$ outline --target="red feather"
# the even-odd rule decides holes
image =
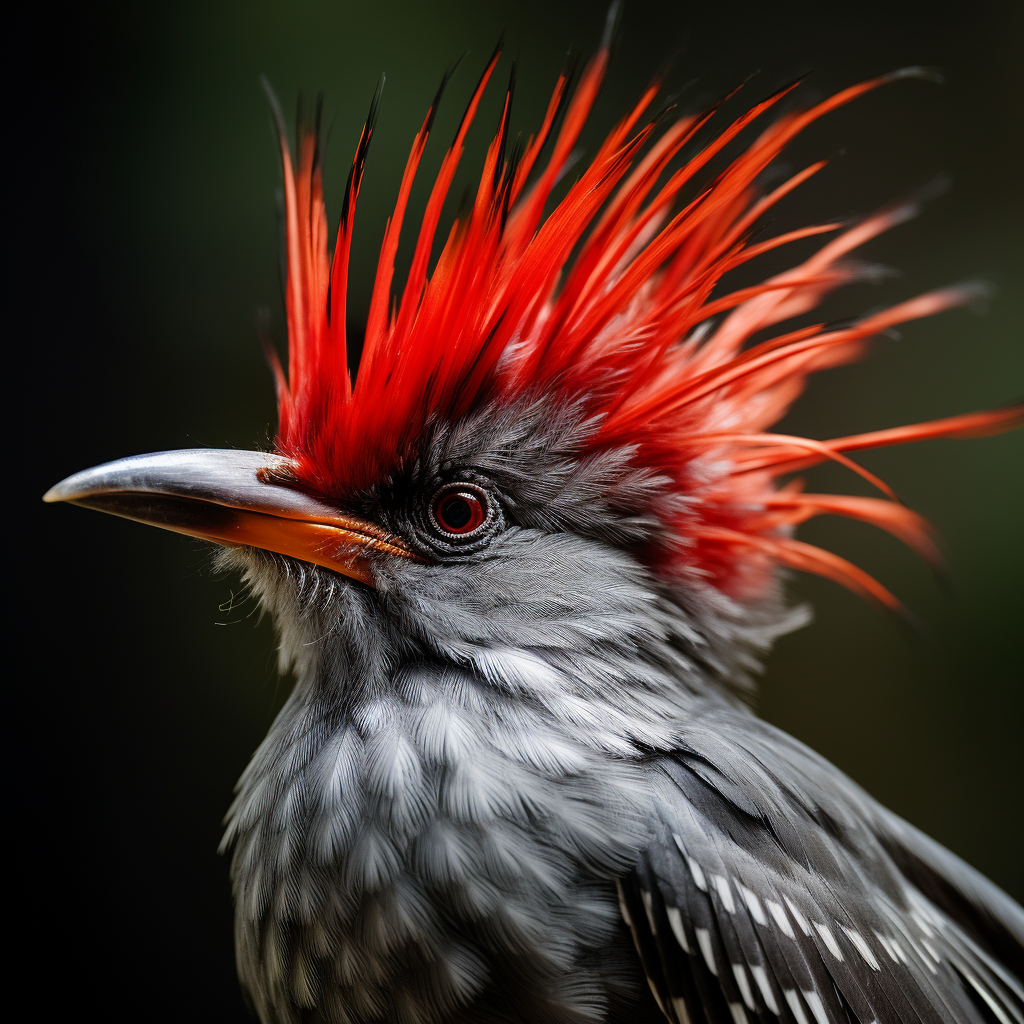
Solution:
[[[316,134],[300,129],[296,170],[282,131],[287,233],[289,371],[276,370],[280,420],[278,450],[296,460],[302,485],[334,498],[384,479],[411,456],[429,420],[458,419],[483,404],[554,391],[579,403],[595,423],[592,447],[635,446],[637,463],[654,469],[690,500],[666,568],[702,576],[737,600],[755,600],[770,586],[778,563],[814,572],[895,608],[897,599],[868,575],[837,556],[793,539],[794,525],[822,512],[849,516],[887,529],[930,559],[938,557],[926,522],[842,452],[928,437],[965,436],[1008,428],[1024,420],[1020,406],[826,442],[766,433],[801,392],[809,373],[858,359],[870,338],[898,324],[960,305],[976,294],[970,286],[931,292],[844,327],[810,326],[750,345],[753,335],[815,308],[828,293],[864,273],[844,259],[851,250],[914,213],[909,206],[888,209],[853,226],[820,224],[754,244],[749,239],[756,222],[778,201],[825,165],[814,163],[765,196],[754,183],[790,140],[818,117],[903,73],[858,84],[803,112],[783,114],[678,212],[671,212],[682,190],[735,136],[792,90],[793,86],[755,105],[658,185],[673,159],[715,113],[680,118],[653,141],[657,120],[643,120],[658,91],[655,84],[614,129],[555,208],[543,214],[594,103],[609,55],[603,47],[587,66],[568,104],[548,162],[538,163],[567,95],[566,75],[559,78],[539,133],[529,139],[517,164],[504,159],[511,89],[471,207],[452,227],[432,275],[427,264],[445,199],[463,151],[465,137],[499,56],[491,57],[432,188],[400,302],[392,301],[394,262],[411,188],[431,129],[436,101],[415,138],[381,250],[357,380],[350,381],[345,333],[345,295],[354,210],[373,124],[369,121],[356,151],[331,267]],[[757,286],[715,295],[724,274],[757,255],[800,238],[841,232],[800,265]],[[826,459],[849,465],[884,491],[885,499],[802,494],[776,478]]]

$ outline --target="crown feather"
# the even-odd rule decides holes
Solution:
[[[295,460],[300,483],[322,495],[339,497],[389,476],[409,458],[430,421],[458,419],[485,404],[556,393],[577,404],[594,424],[592,449],[628,446],[687,500],[668,561],[670,570],[699,575],[736,600],[754,600],[770,586],[779,564],[823,575],[894,609],[899,603],[882,585],[843,558],[794,539],[792,529],[815,514],[837,514],[879,525],[934,562],[939,556],[927,522],[898,502],[890,487],[852,461],[846,452],[925,438],[973,436],[1008,428],[1023,419],[1018,406],[825,442],[767,432],[801,392],[809,374],[858,359],[871,338],[899,324],[962,305],[978,293],[971,285],[930,292],[848,324],[812,324],[755,343],[757,334],[814,309],[833,289],[874,272],[848,258],[852,251],[915,213],[913,204],[892,207],[855,223],[814,225],[754,242],[755,229],[769,209],[826,165],[818,160],[764,195],[755,184],[791,139],[822,115],[907,72],[897,72],[849,87],[809,109],[782,114],[680,207],[680,198],[733,139],[793,91],[795,83],[754,105],[674,170],[672,163],[718,110],[681,117],[656,135],[665,113],[648,116],[660,86],[649,87],[549,211],[552,191],[569,163],[609,62],[604,45],[586,66],[574,90],[562,72],[536,135],[506,154],[515,70],[473,199],[453,224],[431,274],[429,256],[470,125],[499,58],[497,49],[485,67],[428,197],[402,296],[393,301],[394,263],[413,183],[431,131],[440,91],[415,136],[382,245],[356,381],[350,379],[345,328],[347,274],[355,208],[379,100],[378,89],[350,171],[333,258],[329,254],[317,131],[300,126],[295,166],[278,116],[284,175],[287,262],[288,375],[275,363],[280,422],[277,449]],[[829,234],[835,235],[804,262],[757,285],[721,294],[722,276],[751,259],[800,239]],[[808,494],[777,479],[827,459],[846,465],[879,488],[884,498]]]

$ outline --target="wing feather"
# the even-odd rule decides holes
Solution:
[[[1024,927],[1024,914],[1009,898],[954,857],[884,810],[845,776],[806,747],[744,711],[729,708],[695,720],[673,753],[652,758],[651,770],[660,794],[660,820],[633,873],[620,882],[620,898],[647,976],[667,1018],[679,1024],[760,1024],[1024,1024],[1024,991],[1017,973]]]

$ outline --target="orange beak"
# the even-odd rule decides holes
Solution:
[[[373,566],[382,554],[422,561],[405,542],[375,524],[340,512],[329,504],[276,481],[288,477],[293,463],[280,456],[256,452],[225,450],[181,450],[127,458],[77,473],[58,483],[43,496],[46,502],[67,501],[223,545],[256,547],[326,567],[369,585],[374,585]]]

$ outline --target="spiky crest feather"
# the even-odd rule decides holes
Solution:
[[[394,262],[410,192],[431,128],[440,92],[415,138],[383,241],[356,382],[349,379],[345,297],[354,212],[373,128],[377,96],[352,163],[332,262],[329,256],[317,133],[300,127],[295,168],[280,117],[287,245],[288,375],[275,363],[280,422],[278,449],[296,460],[301,484],[325,496],[340,496],[384,478],[410,455],[430,420],[459,418],[481,405],[558,391],[581,405],[595,423],[592,446],[635,446],[637,463],[656,469],[689,501],[675,558],[739,601],[757,598],[780,564],[823,575],[894,608],[898,602],[883,586],[845,559],[791,537],[793,526],[824,512],[852,517],[886,529],[928,558],[937,558],[927,523],[843,452],[927,438],[976,435],[1005,429],[1022,419],[1019,406],[822,442],[767,432],[799,395],[809,374],[859,358],[868,339],[896,325],[962,304],[976,294],[968,285],[931,292],[844,326],[812,325],[746,347],[754,334],[815,308],[828,293],[863,273],[845,258],[852,250],[913,214],[910,205],[887,209],[852,226],[823,223],[755,243],[751,239],[759,217],[826,164],[815,162],[763,196],[754,183],[789,141],[814,120],[912,69],[854,85],[806,110],[783,114],[677,212],[671,210],[686,185],[739,133],[791,91],[793,85],[753,106],[661,182],[672,161],[715,112],[681,117],[654,140],[657,117],[644,119],[659,90],[656,81],[610,134],[560,202],[545,216],[545,206],[580,137],[606,69],[609,51],[604,45],[587,65],[570,99],[568,73],[559,76],[540,129],[511,160],[504,158],[511,104],[511,84],[472,204],[454,223],[432,274],[427,263],[468,130],[500,54],[492,54],[429,195],[401,300],[392,306]],[[714,295],[724,274],[756,256],[803,237],[840,232],[805,262],[754,287]],[[838,460],[880,487],[884,499],[804,493],[795,482],[779,488],[777,478],[827,459]],[[553,139],[551,154],[542,166],[539,156]]]

